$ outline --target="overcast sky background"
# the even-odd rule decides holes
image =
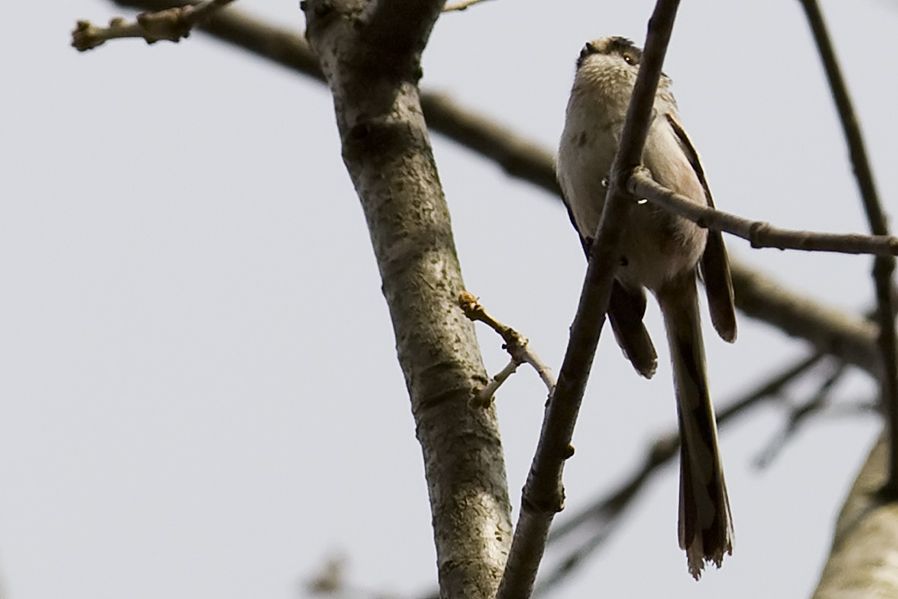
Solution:
[[[342,165],[330,97],[321,85],[197,34],[178,45],[122,40],[80,55],[67,45],[76,19],[104,21],[121,10],[100,0],[11,4],[0,44],[4,81],[0,104],[0,407],[0,586],[10,599],[293,598],[330,555],[346,555],[353,582],[409,598],[431,587],[436,569],[422,464],[384,300],[358,200]],[[673,77],[683,119],[700,150],[720,208],[785,226],[844,232],[867,231],[835,113],[798,1],[692,2],[682,5],[664,70]],[[769,468],[758,471],[753,462],[784,425],[784,409],[770,405],[721,433],[736,532],[735,555],[695,584],[676,541],[677,467],[664,469],[605,547],[558,591],[555,597],[802,597],[812,589],[829,548],[835,515],[880,426],[875,417],[821,417],[800,431]],[[585,40],[614,33],[642,41],[653,2],[547,2],[497,0],[439,20],[426,52],[424,83],[554,149],[561,129],[577,53]],[[525,333],[548,364],[560,364],[586,264],[560,203],[438,136],[434,147],[452,216],[466,284],[492,312]],[[657,308],[652,304],[647,322],[661,353],[659,373],[649,383],[636,375],[608,335],[603,339],[575,436],[576,454],[565,469],[568,508],[577,509],[633,471],[651,440],[675,423],[672,385]],[[898,206],[895,57],[898,4],[884,0],[822,3],[867,137],[881,193],[891,214]],[[731,254],[830,304],[857,311],[871,305],[870,258],[759,251],[729,237]],[[806,351],[804,344],[742,317],[739,342],[731,347],[706,332],[712,388],[720,405]],[[545,392],[535,374],[522,369],[499,394],[499,412],[515,509],[538,434]],[[243,0],[236,5],[301,31],[304,25],[297,1]],[[839,403],[870,399],[876,390],[865,375],[853,372],[835,390]],[[507,361],[491,331],[477,330],[490,372]],[[799,400],[815,388],[805,383],[792,389]]]

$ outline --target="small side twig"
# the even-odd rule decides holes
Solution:
[[[82,52],[95,48],[112,39],[125,38],[142,38],[149,44],[164,40],[175,42],[187,37],[194,26],[202,22],[214,12],[235,0],[204,0],[198,3],[176,6],[162,10],[143,12],[137,15],[133,22],[120,17],[112,18],[107,27],[97,26],[86,20],[79,21],[72,33],[72,46]]]
[[[462,291],[459,296],[458,302],[468,320],[483,322],[501,336],[504,342],[503,347],[510,355],[511,360],[507,366],[493,377],[486,387],[480,391],[474,401],[476,406],[488,406],[494,394],[509,376],[515,372],[518,366],[525,363],[532,366],[546,386],[549,394],[553,392],[556,381],[549,368],[529,346],[529,340],[514,329],[500,322],[488,313],[477,297],[468,291]]]
[[[877,235],[888,235],[888,229],[885,215],[879,198],[859,123],[817,0],[800,0],[817,46],[838,112],[848,147],[853,168],[871,231]],[[875,259],[872,275],[876,291],[877,305],[877,322],[879,326],[878,345],[882,360],[880,387],[889,433],[889,462],[885,490],[891,498],[898,497],[898,343],[894,324],[895,302],[891,292],[895,258],[888,256]]]
[[[455,3],[445,5],[442,12],[458,12],[463,11],[474,5],[482,3],[488,0],[462,0]]]
[[[883,256],[898,255],[898,238],[886,235],[838,234],[782,229],[761,221],[753,221],[697,203],[657,183],[646,168],[640,167],[633,172],[628,181],[628,191],[638,198],[644,199],[673,213],[695,222],[700,226],[729,233],[748,240],[754,248],[770,248],[834,252],[852,254],[871,254]]]

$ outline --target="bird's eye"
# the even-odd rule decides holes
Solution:
[[[628,54],[624,54],[623,57],[626,63],[630,65],[635,65],[637,61],[635,59],[632,55]]]

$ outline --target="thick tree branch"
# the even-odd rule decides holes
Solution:
[[[367,24],[362,33],[362,37],[379,52],[385,52],[400,60],[412,60],[419,69],[419,60],[433,26],[442,9],[445,0],[378,0],[369,4],[372,10],[367,19]]]
[[[538,568],[544,552],[548,531],[555,514],[563,508],[564,494],[562,480],[564,463],[572,454],[571,439],[608,305],[618,254],[617,247],[632,204],[623,197],[626,177],[640,162],[658,82],[678,5],[678,0],[659,0],[649,23],[645,50],[627,113],[620,145],[612,167],[612,179],[603,214],[590,251],[590,259],[577,311],[555,389],[547,405],[537,448],[523,492],[521,509],[506,567],[496,599],[525,599],[531,595]]]
[[[821,12],[816,0],[801,0],[818,49],[839,115],[849,150],[854,172],[872,234],[883,236],[888,235],[887,221],[879,199],[859,123]],[[874,261],[873,276],[878,306],[877,319],[879,326],[878,345],[882,356],[883,366],[880,379],[881,394],[890,434],[889,473],[886,483],[890,496],[898,499],[898,356],[894,323],[895,306],[892,291],[892,281],[895,264],[895,258],[882,256]]]
[[[889,475],[889,443],[887,434],[883,434],[873,448],[850,491],[837,521],[832,549],[813,597],[815,599],[867,599],[875,597],[898,597],[898,579],[895,575],[896,561],[894,548],[898,545],[898,506],[882,493]]]
[[[753,221],[697,203],[657,183],[646,168],[640,168],[635,171],[628,181],[628,189],[635,197],[644,199],[668,211],[695,222],[703,227],[726,232],[747,239],[754,248],[770,248],[862,254],[898,255],[898,238],[887,235],[836,234],[782,229],[761,221]]]
[[[377,3],[370,15],[366,0],[309,0],[302,5],[308,21],[308,36],[332,91],[345,162],[360,199],[368,225],[396,337],[398,355],[410,395],[417,433],[422,448],[430,498],[442,598],[491,599],[495,594],[510,538],[511,526],[503,457],[494,409],[472,409],[467,401],[487,380],[473,330],[455,301],[463,287],[448,214],[420,105],[417,83],[418,56],[442,4],[434,1]],[[405,29],[395,35],[420,42],[383,48],[373,47],[370,41],[385,32],[377,29],[394,25]]]

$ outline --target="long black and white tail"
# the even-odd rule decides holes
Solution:
[[[674,376],[681,443],[679,528],[679,544],[686,552],[689,571],[696,580],[700,578],[705,562],[711,561],[720,567],[725,553],[732,554],[733,532],[731,513],[718,450],[716,423],[708,387],[697,297],[695,273],[689,273],[666,284],[657,294],[666,326]]]

